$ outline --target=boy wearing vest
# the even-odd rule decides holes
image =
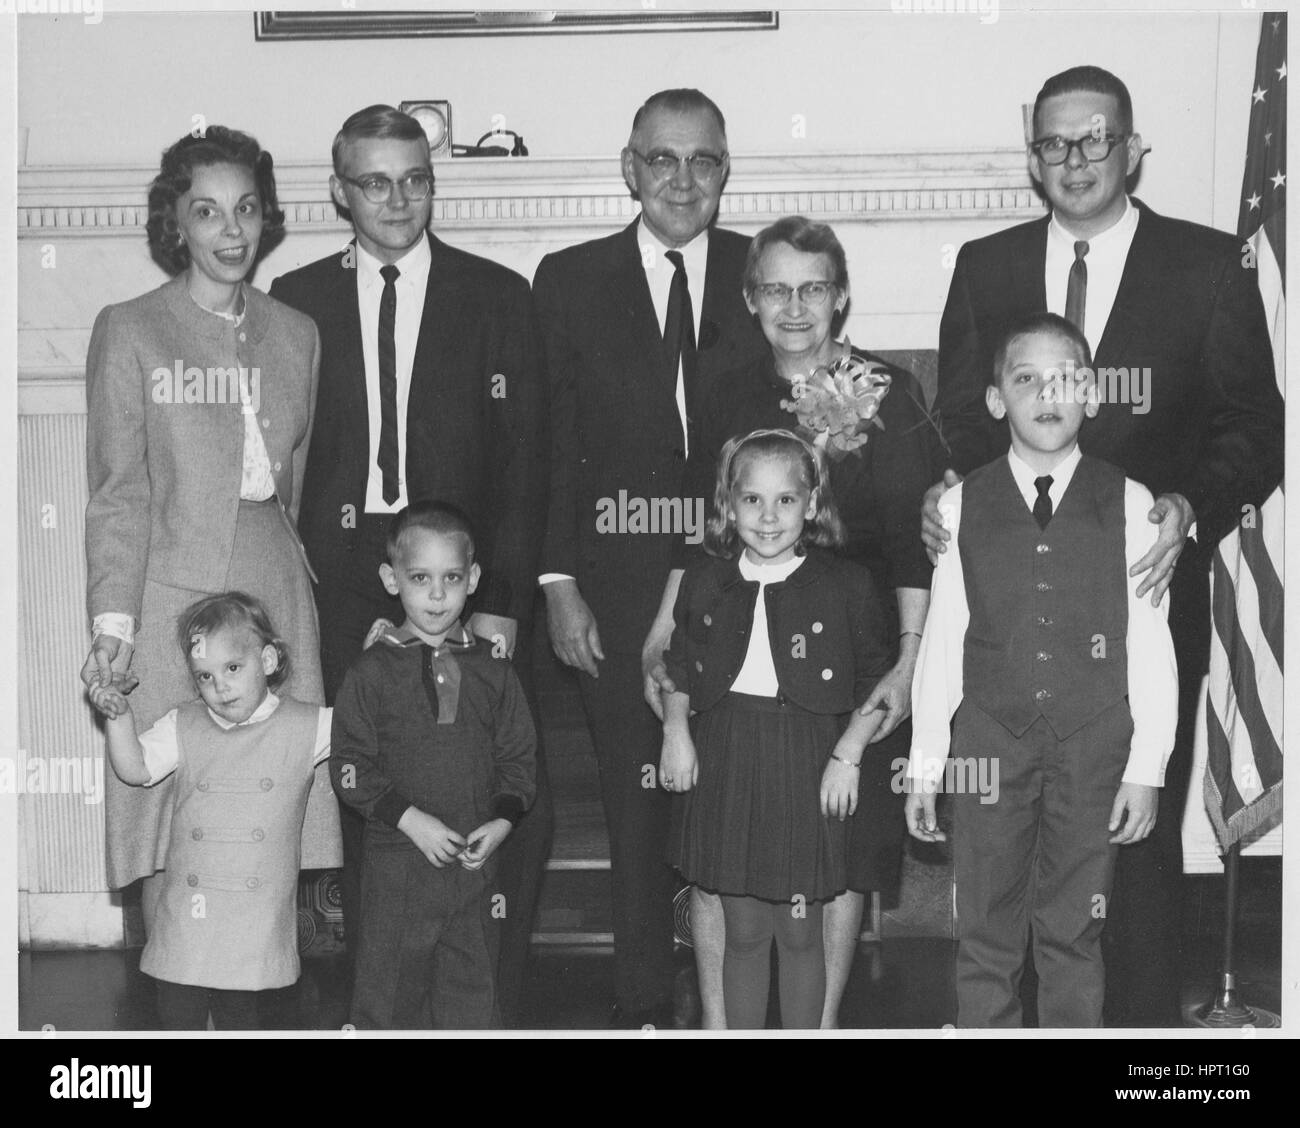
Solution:
[[[388,528],[388,561],[378,569],[386,590],[400,598],[406,618],[357,659],[343,681],[334,706],[330,771],[337,796],[365,816],[360,928],[352,1002],[352,1023],[361,1028],[483,1028],[500,1025],[495,982],[497,926],[510,907],[493,898],[494,854],[534,798],[536,735],[521,688],[507,656],[477,639],[460,621],[467,600],[480,582],[471,526],[462,511],[440,502],[415,502],[399,513]]]
[[[1105,981],[1100,942],[1118,847],[1144,839],[1155,825],[1158,796],[1176,727],[1177,678],[1166,608],[1136,597],[1130,569],[1156,540],[1150,492],[1110,464],[1081,455],[1077,438],[1084,419],[1098,413],[1088,342],[1073,324],[1054,314],[1036,313],[1012,323],[996,354],[986,401],[992,415],[1009,420],[1012,450],[945,493],[939,508],[958,548],[940,556],[913,688],[914,731],[905,814],[910,834],[923,841],[943,840],[935,820],[935,791],[942,782],[952,794],[958,947],[956,977],[959,1027],[1022,1026],[1019,988],[1029,936],[1039,980],[1038,1010],[1041,1027],[1099,1027]]]

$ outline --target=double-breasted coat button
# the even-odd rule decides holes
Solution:
[[[262,828],[257,828],[252,831],[252,837],[254,841],[262,842],[265,838],[265,832]]]
[[[197,827],[192,829],[191,834],[192,839],[197,841],[203,839],[203,833],[202,829]]]
[[[263,791],[270,791],[274,786],[272,778],[264,778],[260,780],[260,786]]]

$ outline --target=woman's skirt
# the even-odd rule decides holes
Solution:
[[[827,900],[846,888],[844,840],[846,824],[820,814],[820,788],[823,771],[843,727],[840,717],[810,713],[775,698],[730,693],[716,706],[696,716],[691,723],[699,765],[698,783],[675,803],[668,858],[688,881],[710,892],[786,902],[801,898],[805,903]]]
[[[310,704],[323,704],[318,628],[310,581],[297,542],[287,526],[277,499],[262,502],[240,501],[233,552],[223,591],[240,590],[259,599],[266,606],[272,625],[287,644],[290,658],[289,677],[276,690]],[[198,696],[177,636],[177,617],[194,602],[213,593],[163,585],[146,577],[140,628],[136,634],[131,669],[141,680],[130,699],[138,731],[142,732],[171,709]],[[105,774],[106,864],[110,888],[120,888],[164,868],[172,811],[172,776],[154,787],[125,786],[109,768]],[[317,767],[303,830],[301,865],[307,869],[341,865],[338,811],[325,763]]]

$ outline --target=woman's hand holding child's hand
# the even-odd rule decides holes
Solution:
[[[433,815],[410,806],[398,822],[398,829],[405,833],[435,867],[440,868],[456,860],[466,845],[466,840]]]
[[[679,732],[670,727],[665,727],[659,772],[659,781],[664,790],[671,792],[687,792],[698,782],[698,760],[693,741],[688,732]]]
[[[460,862],[464,868],[471,871],[480,869],[504,841],[512,829],[512,825],[508,819],[498,818],[488,821],[468,834],[468,847],[460,854]]]
[[[110,719],[115,719],[129,713],[129,705],[125,697],[139,685],[139,678],[129,671],[113,671],[106,679],[103,673],[97,671],[88,687],[87,694],[93,706],[104,716]]]

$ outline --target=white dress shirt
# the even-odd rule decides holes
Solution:
[[[934,569],[930,604],[912,685],[913,737],[908,775],[915,781],[940,778],[950,745],[949,722],[963,699],[963,650],[970,614],[959,547],[962,489],[958,484],[940,498],[940,513],[952,537]],[[1168,622],[1168,598],[1153,608],[1148,595],[1136,597],[1141,576],[1125,579],[1128,592],[1127,661],[1128,698],[1134,730],[1123,782],[1162,786],[1166,764],[1173,747],[1177,718],[1178,684],[1175,658]],[[1125,558],[1130,568],[1154,544],[1159,528],[1146,520],[1153,501],[1148,490],[1137,482],[1125,479]],[[1048,492],[1056,512],[1081,457],[1078,445],[1050,473],[1054,481]],[[1038,493],[1033,480],[1040,475],[1011,451],[1009,458],[1012,475],[1029,511]]]
[[[678,248],[670,248],[649,231],[642,217],[638,224],[637,233],[642,262],[661,334],[665,328],[671,287],[676,268],[665,256],[667,251],[675,249],[682,254],[694,322],[694,333],[698,348],[708,253],[708,230],[703,231],[687,244]],[[689,453],[684,378],[680,361],[674,392],[683,435],[684,453]],[[545,573],[537,581],[542,585],[573,577],[560,573]]]
[[[177,709],[172,709],[139,737],[145,765],[150,774],[147,786],[154,786],[173,772],[179,764],[179,748],[177,730]],[[280,698],[270,691],[246,721],[237,723],[230,722],[208,709],[209,716],[223,730],[252,725],[269,719],[280,705]],[[314,767],[328,757],[330,749],[332,708],[320,707],[311,763]]]
[[[379,272],[383,263],[357,244],[357,287],[363,350],[369,435],[369,453],[365,508],[366,513],[395,513],[409,504],[405,477],[407,438],[407,413],[416,347],[421,326],[431,262],[429,240],[423,236],[395,265],[400,273],[395,283],[397,305],[394,325],[395,369],[397,388],[398,496],[390,506],[383,500],[383,475],[378,463],[381,423],[378,346],[379,310],[385,283]]]
[[[798,556],[780,564],[752,563],[743,552],[738,561],[740,574],[747,581],[759,581],[759,586],[746,653],[741,669],[731,687],[731,691],[765,697],[775,697],[780,689],[771,649],[766,610],[765,589],[768,584],[785,580],[802,565],[806,557]]]
[[[1112,310],[1128,255],[1141,215],[1126,196],[1125,212],[1109,229],[1088,240],[1089,250],[1085,258],[1087,273],[1084,319],[1084,333],[1094,357]],[[1064,317],[1069,273],[1075,260],[1074,244],[1077,237],[1068,231],[1053,212],[1049,224],[1045,263],[1045,279],[1047,310]]]

